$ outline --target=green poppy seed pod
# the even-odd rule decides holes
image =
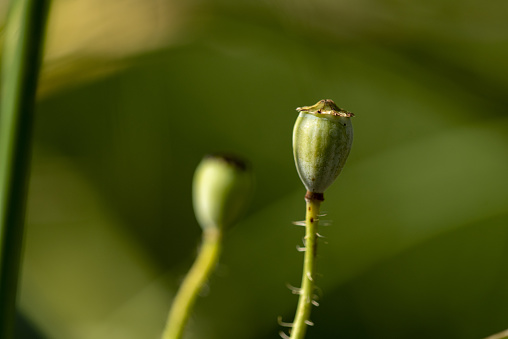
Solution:
[[[294,126],[293,137],[293,148],[296,167],[299,175],[308,192],[322,194],[330,186],[340,173],[345,163],[351,149],[353,137],[353,131],[351,120],[353,114],[337,107],[332,100],[321,100],[316,105],[297,108],[299,115]]]
[[[213,227],[218,228],[222,228],[230,226],[237,221],[247,206],[252,191],[253,181],[252,171],[245,161],[233,156],[227,155],[209,155],[204,158],[198,166],[195,172],[193,182],[193,204],[196,217],[199,223],[203,229]]]

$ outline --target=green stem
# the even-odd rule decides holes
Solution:
[[[323,199],[321,195],[312,194],[308,192],[306,196],[306,224],[305,247],[306,248],[304,262],[301,287],[299,300],[296,313],[291,332],[291,339],[304,339],[307,326],[310,322],[310,317],[315,285],[315,262],[317,251],[317,239],[318,217],[320,205]]]
[[[220,228],[211,227],[204,230],[203,237],[203,243],[197,258],[182,284],[174,300],[162,338],[165,339],[176,339],[181,338],[192,308],[198,295],[213,269],[214,269],[217,263],[221,248],[221,244],[222,232]]]
[[[0,338],[12,338],[17,289],[21,258],[26,195],[27,189],[34,104],[45,29],[49,4],[49,0],[13,0],[11,6],[6,26],[2,65],[0,120]]]

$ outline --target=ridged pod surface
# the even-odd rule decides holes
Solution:
[[[302,182],[309,192],[316,193],[323,193],[334,181],[340,173],[345,163],[351,149],[353,138],[353,130],[351,119],[354,115],[337,107],[332,100],[321,100],[316,105],[297,108],[300,113],[296,121],[293,132],[293,148],[296,167]]]

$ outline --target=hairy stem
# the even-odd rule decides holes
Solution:
[[[315,262],[317,251],[317,239],[318,217],[320,205],[323,199],[321,195],[310,194],[309,191],[306,196],[306,226],[305,245],[306,249],[305,254],[300,295],[294,322],[291,332],[291,339],[304,339],[307,326],[310,321],[310,317],[315,285]]]
[[[48,9],[50,0],[12,0],[5,31],[4,49],[2,55],[2,73],[0,117],[0,338],[12,338],[13,328],[18,280],[21,260],[25,206],[29,168],[33,114],[38,76]]]
[[[197,258],[182,284],[174,300],[162,338],[165,339],[176,339],[181,338],[192,308],[198,295],[213,269],[214,269],[217,263],[221,248],[221,242],[222,232],[220,228],[211,227],[206,229],[203,234],[203,243]]]

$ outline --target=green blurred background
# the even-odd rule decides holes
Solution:
[[[309,105],[327,97],[354,114],[355,139],[349,161],[336,183],[327,192],[323,206],[332,225],[320,230],[328,238],[319,247],[321,307],[314,309],[307,338],[479,339],[508,328],[508,13],[507,1],[297,0],[293,1],[55,0],[52,7],[37,111],[23,272],[19,303],[24,325],[19,326],[17,338],[78,339],[157,339],[162,331],[172,297],[195,256],[201,232],[193,216],[190,191],[193,170],[206,152],[227,151],[244,155],[255,165],[256,193],[246,218],[227,233],[221,263],[197,304],[188,328],[186,339],[278,338],[277,316],[292,322],[297,299],[285,285],[299,286],[303,255],[294,249],[303,236],[303,229],[290,223],[304,218],[304,189],[295,171],[290,140],[298,106]]]

